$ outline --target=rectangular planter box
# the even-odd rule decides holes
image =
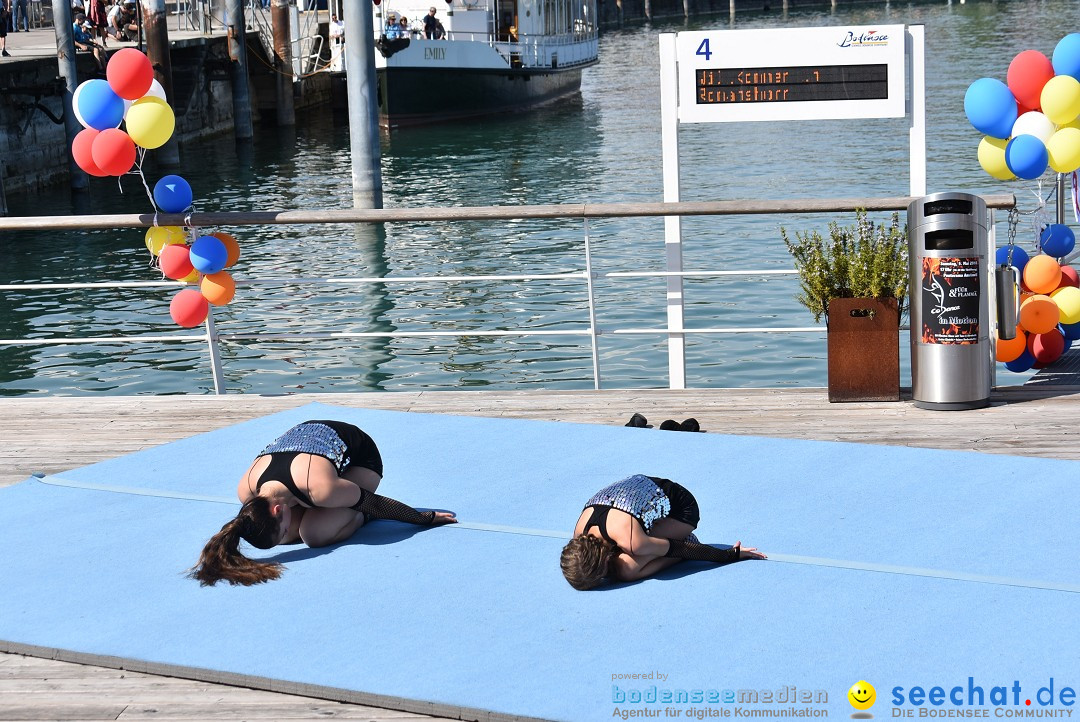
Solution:
[[[851,298],[839,298],[829,301],[828,324],[828,397],[830,402],[877,401],[899,401],[899,312],[897,299]]]

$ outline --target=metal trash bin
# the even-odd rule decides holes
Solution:
[[[992,382],[993,351],[989,336],[991,325],[989,310],[987,208],[979,196],[963,193],[936,193],[913,201],[908,208],[908,219],[912,393],[915,406],[926,409],[957,410],[980,408],[988,405]]]

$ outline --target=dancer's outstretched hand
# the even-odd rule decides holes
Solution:
[[[763,553],[759,552],[757,548],[749,547],[741,547],[741,541],[737,541],[734,546],[736,548],[740,550],[740,559],[767,559],[767,556]]]
[[[435,516],[431,523],[431,526],[437,526],[458,523],[456,516],[453,512],[435,512]]]

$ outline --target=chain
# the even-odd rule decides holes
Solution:
[[[1008,225],[1008,249],[1006,266],[1013,266],[1013,253],[1015,246],[1015,242],[1016,230],[1020,220],[1020,214],[1015,206],[1010,208],[1007,221]]]

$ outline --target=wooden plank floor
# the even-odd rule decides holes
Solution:
[[[406,392],[357,394],[15,398],[0,400],[0,486],[16,483],[36,472],[56,473],[315,401],[342,406],[421,412],[623,425],[635,411],[644,414],[655,427],[665,419],[696,418],[708,432],[900,445],[1070,459],[1080,459],[1080,385],[1033,385],[995,390],[990,408],[962,413],[918,410],[910,402],[829,404],[822,389],[726,389],[692,390],[464,392]],[[294,696],[0,653],[0,720],[165,720],[320,719],[415,720],[436,718]],[[640,433],[673,433],[651,429]]]

